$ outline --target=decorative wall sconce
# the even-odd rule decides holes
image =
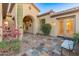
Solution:
[[[52,22],[51,21],[51,25],[55,26],[56,23]]]
[[[19,27],[22,28],[22,26]]]
[[[8,26],[8,21],[4,21],[4,25],[7,26]]]
[[[55,26],[55,23],[52,24]]]

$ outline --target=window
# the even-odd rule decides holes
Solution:
[[[45,19],[41,19],[41,24],[45,24]]]

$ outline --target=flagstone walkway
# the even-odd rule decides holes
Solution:
[[[62,39],[58,39],[57,37],[53,37],[40,35],[26,34],[24,34],[23,40],[21,44],[21,53],[19,55],[27,56],[25,55],[30,56],[53,56],[51,55],[56,56],[60,56],[61,54],[61,45],[63,41]]]

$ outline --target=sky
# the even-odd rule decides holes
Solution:
[[[40,14],[47,12],[50,10],[52,10],[56,12],[62,11],[65,10],[76,7],[79,7],[79,3],[35,3],[35,4],[40,10]]]

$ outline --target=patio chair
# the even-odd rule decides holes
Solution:
[[[63,55],[62,51],[63,49],[68,50],[69,56],[71,51],[73,52],[74,48],[74,42],[71,40],[64,40],[64,41],[61,45],[61,55]]]

